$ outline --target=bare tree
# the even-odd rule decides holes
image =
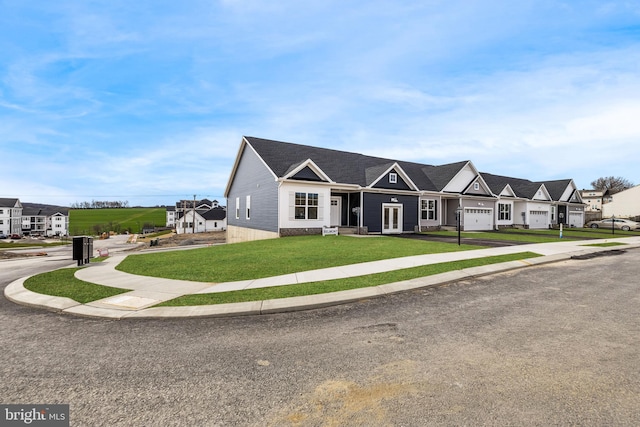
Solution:
[[[610,194],[614,194],[632,187],[635,185],[626,178],[609,176],[610,177],[601,177],[594,181],[590,185],[596,190],[600,190],[604,192],[608,191]]]

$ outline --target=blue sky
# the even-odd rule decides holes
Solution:
[[[131,206],[171,204],[182,198],[216,198],[224,203],[223,194],[242,136],[247,135],[431,164],[471,160],[480,171],[540,181],[572,177],[580,189],[601,176],[619,176],[640,184],[640,3],[633,1],[474,1],[442,0],[400,1],[180,1],[41,1],[0,0],[0,197],[18,197],[23,201],[65,205],[90,200],[127,200]]]

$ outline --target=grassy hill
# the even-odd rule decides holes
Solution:
[[[114,231],[120,233],[127,231],[134,233],[139,233],[144,225],[153,225],[157,227],[164,227],[166,224],[166,209],[163,207],[155,208],[124,208],[102,209],[71,209],[69,212],[69,224],[70,234],[75,235],[97,235],[103,232]]]

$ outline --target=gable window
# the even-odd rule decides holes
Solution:
[[[389,183],[394,184],[398,183],[397,182],[397,173],[389,173]]]
[[[474,191],[475,189],[476,191],[480,189],[480,186],[478,182],[474,182],[473,187]]]
[[[295,219],[318,219],[318,199],[319,201],[318,193],[311,193],[295,192]]]
[[[421,200],[421,219],[426,220],[437,220],[437,200]]]
[[[511,204],[505,204],[499,203],[499,220],[503,220],[510,221],[511,219],[511,208],[512,208]]]

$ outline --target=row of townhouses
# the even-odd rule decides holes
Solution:
[[[166,226],[174,229],[177,234],[210,232],[215,231],[224,231],[227,227],[227,212],[225,207],[220,205],[217,200],[211,201],[207,199],[201,200],[183,200],[176,202],[175,206],[169,206],[166,210]]]
[[[348,227],[359,233],[409,233],[460,225],[462,230],[492,230],[504,227],[516,227],[543,229],[559,225],[583,227],[585,206],[573,180],[566,179],[541,182],[481,172],[468,160],[442,165],[431,165],[369,156],[361,154],[251,137],[243,137],[231,173],[225,192],[228,210],[227,242],[232,242],[304,234],[319,234],[327,227]]]
[[[69,208],[56,206],[30,203],[21,203],[18,198],[0,198],[0,234],[9,235],[15,234],[23,236],[25,235],[50,237],[55,236],[64,236],[68,235],[69,227]]]

